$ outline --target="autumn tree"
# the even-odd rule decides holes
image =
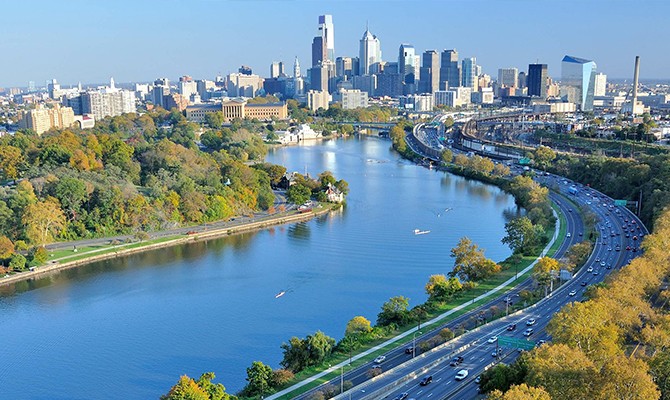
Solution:
[[[429,296],[430,300],[442,301],[449,298],[458,292],[462,290],[463,286],[456,277],[450,277],[449,279],[444,275],[431,275],[428,282],[425,287],[426,292]]]
[[[61,231],[65,227],[66,220],[64,215],[57,200],[53,198],[47,198],[47,200],[28,205],[26,208],[22,218],[22,222],[26,227],[25,233],[27,238],[34,244],[42,246],[52,241]]]
[[[25,162],[25,158],[21,149],[10,145],[0,145],[0,173],[3,178],[6,179],[16,180],[24,166]]]
[[[462,281],[478,281],[486,278],[500,271],[501,267],[491,260],[486,259],[484,255],[484,251],[475,244],[467,237],[462,237],[456,247],[451,249],[451,257],[454,258],[454,268],[448,274],[452,277],[457,276]]]
[[[550,147],[544,146],[539,146],[534,152],[534,160],[537,165],[542,169],[546,169],[549,164],[556,158],[556,154]]]
[[[345,332],[345,336],[349,335],[353,335],[370,332],[372,330],[371,326],[371,322],[362,316],[356,316],[350,320],[347,324]]]
[[[555,399],[593,399],[598,389],[595,378],[598,374],[598,370],[594,363],[583,353],[578,349],[561,344],[547,346],[542,346],[532,351],[527,361],[528,373],[525,383],[537,387],[542,387]]]
[[[503,394],[500,390],[495,390],[488,395],[487,400],[551,400],[551,396],[542,388],[534,387],[523,384],[517,385],[513,385],[508,391]]]
[[[560,267],[558,260],[545,256],[538,260],[533,268],[532,274],[534,280],[547,287],[552,278],[556,277]]]

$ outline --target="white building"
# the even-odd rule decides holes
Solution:
[[[518,77],[519,73],[517,68],[502,68],[498,70],[498,85],[506,87],[515,87],[513,88],[519,87],[518,82]]]
[[[357,89],[353,89],[349,90],[345,89],[340,89],[337,93],[338,98],[342,104],[342,108],[347,110],[351,109],[362,108],[368,108],[368,93]]]
[[[479,104],[493,104],[494,100],[494,95],[493,88],[489,87],[480,87],[480,90],[477,92],[472,92],[471,99],[472,103]]]
[[[534,104],[533,109],[534,113],[574,113],[576,110],[576,106],[574,103],[566,102],[558,102],[554,103],[540,103]]]
[[[322,138],[321,133],[314,131],[310,126],[306,124],[302,124],[296,128],[286,131],[277,131],[278,139],[282,144],[296,144],[302,141],[307,140],[314,140]]]
[[[434,105],[434,99],[432,94],[422,94],[418,95],[399,96],[399,108],[406,110],[412,110],[418,112],[426,112],[433,111]]]
[[[310,90],[307,94],[307,103],[309,110],[315,111],[321,108],[327,110],[329,107],[330,96],[328,91],[320,91]]]
[[[470,87],[456,87],[449,90],[436,91],[434,94],[434,102],[435,106],[441,105],[445,105],[451,107],[455,107],[464,106],[470,104],[471,100],[471,95],[472,91]]]
[[[110,87],[103,87],[96,90],[83,93],[81,97],[82,114],[92,114],[95,120],[101,120],[108,116],[117,116],[126,113],[132,113],[136,112],[136,98],[135,93],[127,90],[116,88],[112,79],[110,83]]]
[[[226,78],[226,86],[229,97],[246,97],[251,98],[255,96],[263,86],[264,78],[254,74],[249,75],[238,73],[231,73]]]
[[[360,42],[359,65],[360,71],[360,75],[368,75],[370,72],[370,66],[371,66],[382,61],[380,42],[378,38],[372,34],[367,28]]]
[[[595,75],[594,92],[594,96],[605,96],[606,94],[607,79],[607,75],[602,73],[598,73]]]

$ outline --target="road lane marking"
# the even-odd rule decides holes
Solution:
[[[426,396],[428,398],[429,398],[434,394],[432,393],[431,393]]]

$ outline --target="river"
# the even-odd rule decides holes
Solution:
[[[197,378],[201,372],[213,371],[231,393],[243,388],[246,368],[257,359],[277,368],[282,356],[280,344],[293,336],[303,337],[319,329],[339,340],[349,319],[360,314],[374,322],[383,302],[392,296],[405,295],[412,305],[425,301],[424,285],[431,274],[448,272],[453,264],[448,251],[465,235],[485,249],[488,257],[502,261],[511,251],[499,242],[504,233],[505,211],[515,209],[513,198],[497,188],[411,164],[390,150],[390,141],[376,138],[354,138],[272,150],[266,160],[314,176],[325,169],[348,181],[351,191],[344,210],[306,222],[236,236],[168,248],[100,262],[61,272],[45,278],[0,289],[0,375],[1,399],[158,399],[183,373]],[[414,229],[430,230],[430,234],[414,235]],[[287,293],[275,299],[281,290]]]

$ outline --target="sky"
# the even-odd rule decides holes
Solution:
[[[284,61],[288,73],[292,73],[293,60],[297,56],[304,74],[311,63],[311,40],[316,35],[319,15],[333,14],[336,56],[358,56],[359,43],[367,23],[371,32],[380,38],[383,60],[396,62],[400,43],[412,43],[418,52],[456,48],[461,58],[474,56],[485,72],[496,78],[498,68],[516,67],[526,71],[529,63],[547,63],[550,76],[560,78],[560,60],[567,54],[593,60],[608,78],[632,78],[635,55],[641,56],[640,79],[670,79],[670,0],[336,0],[0,0],[0,87],[27,86],[30,80],[43,87],[45,80],[55,78],[63,85],[107,82],[111,76],[118,82],[147,82],[163,76],[175,81],[181,75],[189,75],[196,79],[213,79],[218,74],[235,73],[241,64],[248,65],[261,76],[268,76],[271,61]]]

